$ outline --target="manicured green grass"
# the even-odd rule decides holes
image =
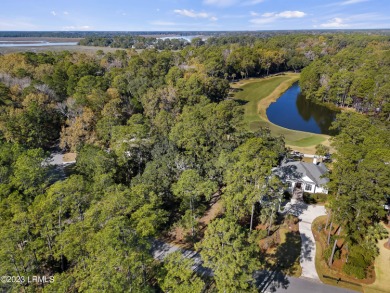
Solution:
[[[389,271],[390,259],[390,250],[384,247],[384,245],[388,240],[388,238],[385,239],[378,242],[378,246],[380,254],[375,261],[375,272],[376,278],[374,283],[370,285],[364,285],[364,293],[379,293],[390,292],[390,275]],[[386,228],[388,231],[390,234],[390,229]]]
[[[287,275],[296,277],[300,277],[302,273],[302,269],[300,265],[301,241],[300,235],[298,231],[291,231],[286,225],[282,225],[276,233],[279,233],[280,243],[275,247],[267,251],[265,260],[266,260],[265,269],[272,271],[277,270],[282,272]]]
[[[255,80],[246,84],[241,87],[242,91],[240,91],[235,94],[235,98],[247,102],[244,106],[245,111],[244,120],[249,126],[253,122],[257,121],[261,121],[257,111],[257,107],[258,102],[271,94],[282,82],[291,79],[286,76],[271,77],[273,78]]]
[[[271,103],[277,100],[277,98],[295,82],[298,80],[299,76],[298,74],[289,73],[284,75],[260,79],[253,79],[236,84],[232,86],[238,90],[233,97],[243,103],[246,102],[243,106],[245,111],[244,114],[244,121],[247,125],[253,131],[262,127],[268,127],[273,135],[281,135],[285,138],[286,144],[292,148],[306,153],[310,153],[314,154],[316,145],[321,143],[329,146],[328,140],[329,136],[292,130],[278,126],[270,122],[266,115],[266,110]]]
[[[280,245],[276,252],[276,261],[279,266],[285,274],[296,277],[300,277],[302,273],[302,268],[300,264],[301,242],[301,238],[299,232],[292,232],[288,230],[290,229],[285,228],[281,228],[279,232],[280,234]]]
[[[308,136],[301,139],[295,140],[293,141],[294,145],[302,147],[314,145],[317,145],[324,142],[327,139],[323,137],[318,135],[310,135],[312,136]]]

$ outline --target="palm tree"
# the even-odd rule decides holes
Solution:
[[[383,226],[377,223],[373,226],[370,226],[368,227],[367,232],[365,236],[365,242],[367,243],[371,242],[373,243],[377,243],[377,241],[383,239],[388,236],[389,233],[387,231]]]

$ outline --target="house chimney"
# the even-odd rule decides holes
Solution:
[[[315,155],[313,159],[313,164],[315,164],[316,166],[317,162],[317,158]]]

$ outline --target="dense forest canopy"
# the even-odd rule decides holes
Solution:
[[[386,120],[390,120],[390,111],[389,107],[390,97],[390,86],[388,81],[390,76],[390,42],[373,42],[364,47],[355,46],[351,48],[348,47],[339,51],[337,54],[316,60],[303,70],[300,82],[303,91],[309,99],[325,102],[330,102],[342,107],[352,107],[360,112],[373,114],[377,115]]]
[[[372,35],[348,34],[319,35],[299,34],[262,38],[247,36],[210,37],[205,42],[198,38],[180,50],[119,50],[114,53],[99,51],[94,55],[67,52],[21,53],[0,55],[0,225],[0,275],[55,275],[56,282],[45,286],[51,292],[122,292],[126,291],[143,292],[162,290],[201,292],[205,281],[191,271],[192,262],[173,255],[161,265],[150,254],[152,240],[175,226],[183,227],[192,242],[197,242],[200,231],[198,220],[214,196],[221,196],[226,212],[224,216],[210,224],[202,241],[196,245],[207,266],[215,271],[216,286],[221,293],[228,288],[231,292],[250,289],[253,270],[261,267],[258,256],[259,250],[248,222],[261,193],[265,201],[260,217],[271,224],[276,214],[275,205],[281,197],[284,186],[271,172],[286,151],[283,137],[274,137],[267,128],[251,132],[244,127],[242,107],[229,97],[229,82],[241,78],[255,77],[305,68],[302,73],[302,87],[308,98],[355,107],[361,112],[374,111],[374,117],[340,116],[335,127],[348,129],[335,138],[339,162],[347,162],[350,154],[354,156],[351,164],[336,165],[333,190],[337,190],[332,205],[336,220],[347,227],[350,244],[357,251],[363,232],[362,225],[380,221],[379,208],[389,187],[388,165],[382,166],[383,160],[388,163],[388,131],[389,91],[387,77],[389,70],[388,37]],[[66,176],[60,176],[55,168],[47,163],[50,152],[59,149],[78,152],[76,164]],[[347,209],[339,202],[348,202],[350,184],[354,184],[353,201],[362,208],[359,217],[352,213],[341,223]],[[5,290],[41,290],[37,284],[4,284]],[[368,210],[359,204],[371,196],[375,197],[375,209]],[[362,124],[367,125],[365,134],[350,133]],[[118,37],[120,47],[125,42],[134,37]],[[351,82],[347,88],[339,84],[345,77]],[[224,243],[235,243],[226,252]],[[375,172],[380,181],[372,177],[370,172]]]

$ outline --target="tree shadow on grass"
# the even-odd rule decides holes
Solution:
[[[301,240],[299,232],[290,231],[285,234],[286,237],[285,242],[279,245],[273,254],[269,255],[270,263],[266,266],[268,270],[258,271],[253,275],[256,281],[256,285],[260,293],[261,292],[276,292],[280,288],[287,289],[290,283],[286,275],[294,275],[297,271],[299,263],[299,259],[301,254]]]
[[[260,121],[254,121],[250,123],[249,126],[250,130],[254,131],[258,130],[264,126]]]
[[[276,251],[272,258],[276,266],[284,273],[290,275],[294,275],[297,271],[297,267],[299,263],[299,259],[301,254],[301,240],[300,233],[291,231],[285,234],[286,239],[284,243],[283,243],[278,246]]]
[[[230,91],[235,92],[240,92],[244,90],[241,88],[234,88],[230,87]]]
[[[234,101],[238,103],[238,104],[242,106],[248,103],[248,101],[240,99],[234,99]]]
[[[267,270],[257,271],[254,275],[256,282],[256,286],[260,292],[276,292],[280,288],[287,289],[290,283],[287,275],[292,275],[296,274],[299,267],[299,258],[301,254],[301,238],[298,231],[290,231],[285,234],[286,239],[283,243],[279,245],[274,253],[268,255],[269,262],[266,266]]]

